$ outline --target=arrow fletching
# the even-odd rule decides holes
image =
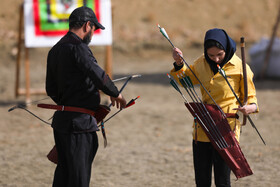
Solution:
[[[124,108],[121,108],[121,109],[116,112],[107,119],[104,121],[103,120],[103,125],[108,121],[115,116],[124,109]],[[126,107],[124,107],[127,108],[135,104],[135,100],[137,100],[140,96],[136,97],[135,99],[131,99],[127,104]],[[102,125],[97,126],[99,127]]]
[[[218,70],[220,74],[224,77],[226,77],[225,71],[217,64]]]
[[[131,99],[127,104],[125,108],[127,108],[135,104],[135,101],[139,98],[141,97],[139,96],[134,99]]]
[[[183,86],[184,87],[188,87],[188,85],[186,81],[182,75],[183,74],[179,75],[179,73],[178,73],[176,74],[180,82]],[[181,77],[182,77],[182,78],[181,79]]]
[[[193,84],[189,76],[186,75],[184,71],[183,73],[184,75],[184,79],[189,87],[192,88],[193,88]]]
[[[169,40],[169,37],[167,33],[163,27],[162,29],[158,23],[158,27],[160,31],[165,38]]]
[[[170,80],[170,83],[180,94],[181,92],[177,84],[167,72],[167,75]]]

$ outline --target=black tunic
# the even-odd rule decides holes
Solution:
[[[55,103],[59,105],[79,107],[92,110],[96,110],[100,103],[99,89],[109,96],[117,97],[120,93],[103,69],[98,66],[97,62],[88,46],[76,35],[72,32],[68,32],[50,51],[48,55],[47,64],[46,90],[48,95],[52,98]],[[98,140],[96,131],[98,130],[96,119],[91,115],[74,112],[62,111],[56,111],[52,122],[52,126],[54,130],[54,134],[55,142],[58,154],[58,163],[55,172],[53,183],[53,187],[88,187],[91,175],[91,166],[98,148]]]
[[[110,96],[117,97],[119,93],[118,90],[103,69],[98,66],[97,62],[90,49],[78,36],[71,32],[68,32],[50,51],[48,55],[47,64],[46,89],[48,95],[59,105],[80,107],[89,109],[96,110],[100,103],[100,97],[99,90],[102,90],[106,94]],[[96,131],[97,129],[96,120],[87,114],[83,114],[72,112],[56,112],[53,119],[52,127],[56,130],[62,132],[69,132],[85,130],[88,131]]]

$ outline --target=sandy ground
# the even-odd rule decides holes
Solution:
[[[141,58],[138,54],[128,56],[121,53],[114,53],[114,78],[135,74],[141,74],[142,78],[132,80],[123,92],[124,96],[129,100],[139,95],[141,97],[134,106],[122,112],[106,124],[108,140],[108,146],[104,149],[101,133],[99,133],[100,146],[93,165],[91,187],[137,187],[150,186],[155,187],[194,186],[194,177],[191,146],[192,118],[184,106],[183,101],[176,91],[170,86],[166,74],[171,67],[172,60],[169,52],[150,51],[141,53]],[[13,105],[24,101],[24,96],[14,98],[14,67],[13,64],[1,67],[0,129],[0,166],[0,186],[51,186],[55,165],[47,160],[45,156],[54,144],[51,127],[42,123],[24,111],[18,109],[8,114],[8,109]],[[274,187],[280,183],[279,173],[280,143],[278,139],[280,131],[279,123],[280,119],[279,101],[280,97],[280,81],[272,80],[256,81],[257,95],[261,111],[258,115],[251,117],[268,145],[264,146],[253,128],[249,124],[243,128],[243,133],[241,139],[241,147],[255,175],[236,180],[232,174],[232,186],[252,186],[257,187],[269,186]],[[31,51],[35,56],[31,62],[32,87],[44,87],[45,63],[39,64],[34,62],[46,55],[47,49]],[[30,104],[29,109],[44,119],[50,118],[53,112],[38,108]],[[96,52],[102,66],[103,49],[97,49]],[[194,56],[189,58],[191,60],[200,51],[196,50],[189,50]],[[46,97],[42,96],[32,96],[32,101]],[[122,82],[116,84],[120,87]],[[47,100],[43,102],[51,102]]]
[[[170,86],[166,73],[170,71],[172,61],[170,47],[160,34],[156,26],[158,23],[167,29],[169,35],[177,46],[183,49],[186,58],[190,63],[201,53],[202,39],[206,30],[215,27],[224,28],[237,42],[241,36],[245,36],[247,42],[252,44],[258,41],[263,36],[270,37],[276,17],[279,1],[273,0],[243,1],[215,0],[208,1],[198,0],[168,0],[164,5],[162,0],[144,0],[133,3],[129,0],[112,0],[113,10],[113,46],[114,78],[135,74],[142,74],[142,78],[136,79],[130,82],[123,93],[127,100],[140,96],[140,98],[134,106],[122,112],[106,124],[108,146],[104,150],[101,132],[99,134],[100,146],[93,164],[91,183],[91,187],[190,187],[194,186],[194,178],[191,143],[192,139],[192,117],[184,106],[183,101],[176,91]],[[46,155],[54,143],[51,127],[42,123],[23,110],[18,110],[8,113],[8,109],[14,105],[25,101],[25,96],[15,97],[15,68],[18,25],[18,9],[22,0],[2,0],[0,8],[0,111],[0,187],[38,187],[51,186],[55,165],[46,159]],[[264,146],[254,129],[248,124],[243,129],[241,140],[241,147],[254,173],[254,175],[237,180],[232,174],[232,187],[274,187],[280,185],[280,143],[279,139],[280,129],[280,80],[256,81],[257,95],[260,108],[260,114],[251,117],[268,145]],[[31,84],[32,88],[44,88],[46,59],[48,49],[30,49]],[[34,105],[29,105],[29,109],[44,119],[49,119],[53,112],[38,108]],[[102,67],[104,67],[104,49],[96,46],[93,51]],[[24,67],[22,63],[21,80],[21,87],[24,87]],[[32,102],[45,97],[45,95],[32,96]],[[116,86],[120,87],[122,83],[118,82]],[[41,102],[50,102],[48,99]]]

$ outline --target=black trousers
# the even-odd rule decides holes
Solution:
[[[89,187],[90,180],[91,174],[91,167],[98,148],[98,138],[96,132],[84,133],[61,133],[54,130],[54,134],[55,142],[58,154],[58,163],[54,175],[53,183],[53,187]]]
[[[214,166],[214,173],[215,185],[218,187],[230,187],[230,174],[231,170],[230,169],[219,154],[211,144],[210,142],[198,142],[193,141],[193,157],[195,174],[195,178],[196,186],[199,187],[210,187],[211,185],[212,173],[212,166]]]

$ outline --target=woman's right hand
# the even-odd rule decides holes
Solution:
[[[183,63],[183,59],[180,57],[183,57],[183,55],[182,51],[178,48],[174,47],[176,48],[173,48],[173,58],[175,61],[177,66],[181,66]]]

